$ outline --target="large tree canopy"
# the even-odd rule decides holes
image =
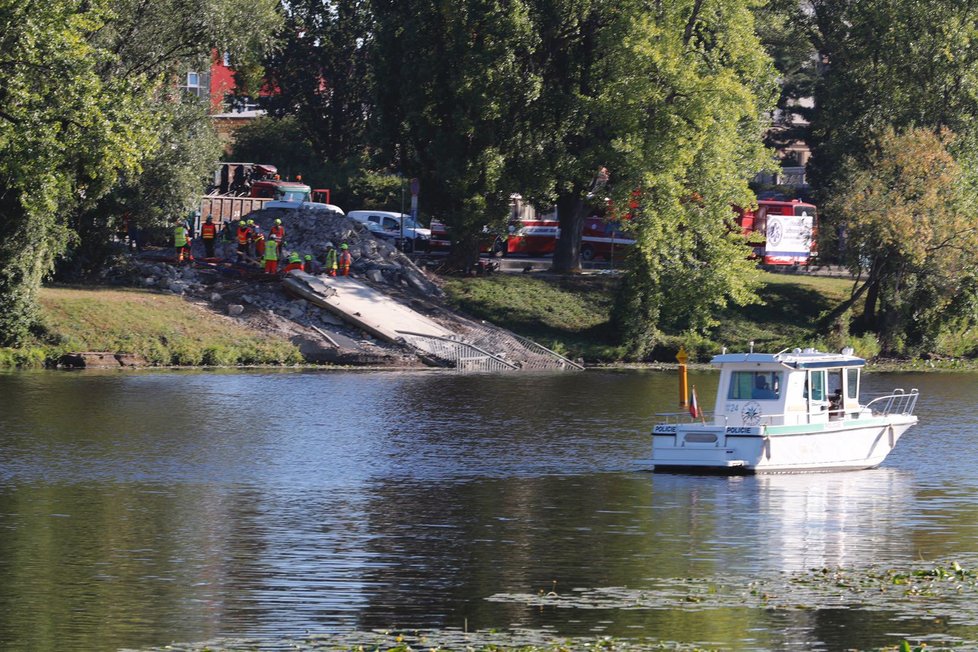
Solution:
[[[846,263],[861,278],[849,306],[865,292],[863,326],[880,334],[884,350],[902,353],[908,347],[931,348],[949,324],[974,325],[977,321],[974,252],[978,250],[978,222],[972,213],[976,198],[965,183],[963,171],[946,147],[952,142],[948,133],[941,137],[926,129],[914,129],[902,134],[887,128],[868,153],[865,163],[847,157],[826,208],[845,224],[847,236]]]
[[[539,77],[530,67],[527,54],[535,49],[535,38],[525,3],[519,1],[471,0],[447,3],[434,0],[374,0],[376,109],[381,148],[405,176],[419,178],[425,208],[452,228],[454,239],[460,243],[453,252],[461,261],[478,257],[477,241],[484,224],[504,217],[510,193],[514,191],[513,179],[507,175],[508,162],[515,148],[521,110],[539,91]]]
[[[69,239],[65,216],[81,200],[101,195],[113,185],[120,170],[135,170],[142,155],[154,144],[152,115],[146,109],[144,93],[149,89],[140,76],[102,78],[99,70],[114,55],[94,44],[97,33],[111,16],[107,1],[81,2],[66,0],[36,2],[5,0],[0,7],[0,65],[4,82],[0,89],[0,344],[21,342],[33,322],[36,290]]]
[[[978,153],[978,31],[978,4],[973,0],[934,0],[926,3],[915,0],[816,0],[812,1],[815,42],[827,67],[816,88],[816,111],[812,126],[813,157],[809,172],[814,183],[824,188],[830,187],[847,156],[863,161],[877,139],[890,127],[899,131],[914,127],[952,130],[958,138],[957,153]]]
[[[0,345],[22,342],[35,320],[35,295],[41,281],[73,236],[69,225],[81,211],[90,210],[114,187],[122,174],[133,180],[146,160],[158,152],[162,134],[183,118],[161,106],[170,101],[172,76],[192,57],[208,62],[213,47],[259,48],[268,41],[278,22],[274,0],[243,3],[231,0],[51,0],[45,2],[0,0],[0,68],[4,84],[0,88]]]
[[[857,326],[878,333],[889,351],[901,351],[905,345],[930,346],[939,332],[935,321],[943,311],[950,322],[955,311],[940,287],[965,288],[959,283],[973,276],[967,258],[961,258],[952,249],[933,255],[920,253],[960,230],[947,244],[967,242],[959,213],[959,196],[975,187],[978,173],[978,4],[972,0],[936,0],[924,3],[913,0],[813,0],[812,5],[812,32],[826,70],[816,86],[809,175],[825,208],[819,237],[841,241],[843,261],[866,274],[866,311]],[[906,158],[901,146],[935,166],[933,174]],[[855,206],[873,203],[873,212],[858,216]],[[942,144],[934,134],[954,132],[954,140]]]
[[[638,242],[632,253],[631,265],[614,316],[634,354],[642,354],[655,344],[657,329],[665,325],[678,330],[712,326],[714,313],[729,301],[750,302],[756,282],[751,263],[745,259],[742,237],[731,229],[733,203],[744,206],[754,202],[747,182],[770,162],[762,145],[763,117],[776,98],[775,73],[755,34],[749,2],[694,0],[665,4],[655,11],[633,15],[625,48],[617,55],[610,84],[600,96],[607,111],[614,112],[616,131],[609,141],[615,159],[610,167],[618,205],[624,205],[628,193],[637,188],[641,190],[640,208],[633,222]]]

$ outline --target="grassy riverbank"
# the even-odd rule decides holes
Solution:
[[[45,287],[40,293],[43,327],[32,342],[20,349],[0,349],[0,367],[42,367],[70,351],[124,352],[143,357],[149,365],[215,366],[296,364],[303,360],[296,347],[280,335],[254,331],[179,296],[132,289]],[[628,362],[608,319],[619,279],[609,275],[563,277],[540,274],[499,274],[487,277],[443,279],[452,307],[524,335],[565,355],[592,363]],[[821,317],[845,300],[853,287],[849,279],[759,272],[763,284],[759,293],[763,304],[728,309],[718,316],[720,324],[705,336],[687,333],[666,333],[653,359],[672,363],[678,346],[684,345],[695,360],[705,361],[722,346],[744,351],[752,340],[759,351],[775,351],[794,346],[816,346],[824,350],[836,350],[844,344],[853,345],[859,355],[871,358],[879,353],[874,338],[843,339],[818,326]],[[976,364],[968,359],[939,361],[898,361],[889,363],[889,368],[918,369],[974,369]]]
[[[590,362],[614,362],[622,360],[623,353],[610,324],[609,315],[618,281],[612,276],[594,275],[567,278],[544,275],[501,274],[487,277],[447,279],[445,284],[452,306],[534,339],[566,355],[583,358]],[[734,350],[745,350],[752,340],[759,351],[775,351],[788,347],[817,345],[824,349],[838,348],[839,342],[829,342],[817,326],[819,318],[848,298],[853,283],[848,279],[802,275],[789,275],[760,272],[763,285],[759,293],[763,304],[728,309],[719,316],[720,324],[706,337],[680,333],[666,333],[661,347],[656,353],[656,359],[672,362],[675,351],[682,343],[695,358],[706,359],[723,345]],[[862,354],[871,357],[879,353],[873,339],[849,342]]]
[[[33,341],[21,349],[0,349],[0,367],[38,367],[57,359],[66,352],[79,351],[123,352],[138,355],[153,365],[188,365],[294,364],[302,361],[298,351],[288,340],[275,336],[251,331],[181,297],[137,290],[98,288],[45,288],[39,293],[43,328]]]

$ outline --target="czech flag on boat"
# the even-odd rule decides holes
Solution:
[[[698,400],[696,390],[694,385],[691,392],[691,397],[689,407],[689,412],[693,418],[697,418],[702,417],[702,412],[699,408],[698,404]]]

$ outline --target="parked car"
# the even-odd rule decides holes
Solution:
[[[375,235],[391,240],[400,248],[403,223],[404,251],[428,251],[431,238],[431,231],[413,220],[410,215],[395,212],[385,211],[357,210],[347,213],[347,217],[367,225]],[[379,232],[375,226],[380,226]]]

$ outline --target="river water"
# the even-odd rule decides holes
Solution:
[[[892,645],[902,636],[940,635],[978,641],[978,628],[956,622],[952,615],[910,617],[878,609],[820,608],[779,610],[730,603],[693,611],[669,604],[646,608],[530,606],[505,596],[580,593],[616,587],[651,591],[663,579],[775,578],[816,568],[859,568],[969,558],[978,548],[978,376],[967,374],[868,374],[863,393],[918,386],[920,424],[908,433],[880,469],[846,473],[732,478],[650,474],[647,469],[654,412],[675,410],[676,377],[661,371],[592,371],[558,375],[461,375],[437,372],[28,372],[0,374],[0,650],[136,648],[240,636],[274,640],[305,634],[396,628],[534,629],[566,636],[610,635],[718,645],[730,649],[841,649]],[[716,373],[692,373],[701,401],[715,392]]]

